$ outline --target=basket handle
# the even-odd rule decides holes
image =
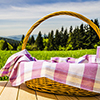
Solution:
[[[57,11],[59,12],[55,12],[47,15],[42,18],[33,24],[29,30],[28,31],[24,39],[22,46],[22,50],[25,49],[28,39],[33,30],[41,23],[47,19],[54,16],[63,15],[68,15],[76,17],[84,21],[90,25],[95,31],[99,37],[100,39],[100,30],[96,24],[95,24],[90,20],[84,16],[80,14],[70,11]]]

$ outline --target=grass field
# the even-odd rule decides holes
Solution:
[[[32,56],[33,57],[34,57],[39,60],[48,60],[52,57],[70,57],[77,58],[87,54],[96,54],[96,49],[86,49],[84,50],[80,50],[66,51],[28,51]],[[0,69],[3,67],[9,57],[13,54],[19,51],[0,51]],[[5,77],[1,78],[0,76],[0,80],[8,79],[8,77]]]

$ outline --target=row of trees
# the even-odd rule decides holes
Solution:
[[[39,32],[37,37],[35,41],[33,34],[29,39],[26,47],[29,50],[69,50],[84,49],[92,49],[96,47],[98,45],[100,45],[99,39],[98,36],[91,26],[90,26],[86,24],[85,25],[81,24],[80,26],[76,26],[73,30],[73,28],[71,25],[68,33],[67,27],[65,30],[63,26],[60,31],[59,29],[58,31],[58,28],[55,32],[55,34],[53,30],[50,31],[47,36],[45,33],[43,38],[42,35],[41,31]],[[94,21],[92,20],[99,28],[100,26],[98,20],[99,19],[95,19]],[[18,45],[18,49],[21,49],[21,45],[22,45],[21,43],[19,47]],[[21,42],[22,43],[24,36],[23,34]]]
[[[42,35],[41,31],[39,32],[37,37],[35,41],[34,36],[35,35],[30,36],[30,37],[27,43],[26,49],[31,50],[69,50],[84,49],[92,49],[96,47],[98,45],[100,45],[100,41],[97,34],[96,33],[91,26],[90,26],[86,24],[81,24],[80,26],[76,26],[74,29],[71,25],[68,33],[67,27],[65,30],[64,27],[60,27],[62,28],[59,30],[58,29],[54,32],[52,29],[50,33],[49,31],[48,35],[44,34],[43,38]],[[15,45],[13,44],[12,46],[14,50],[19,49],[17,50],[21,50],[24,37],[26,36],[22,35],[22,38],[19,44],[20,45]],[[91,20],[100,28],[100,26],[98,20],[99,19],[93,19],[95,20]],[[4,49],[9,47],[5,47],[8,45],[5,45],[4,48]],[[6,44],[8,43],[4,43]]]
[[[80,48],[85,49],[89,49],[93,48],[98,44],[99,40],[99,38],[97,34],[93,29],[91,26],[87,25],[85,25],[81,24],[80,27],[76,27],[73,31],[70,31],[70,35],[69,40],[71,40],[69,44],[73,45],[72,46],[72,49],[82,49]],[[97,19],[93,20],[95,21],[91,20],[99,27],[100,27],[99,23]]]

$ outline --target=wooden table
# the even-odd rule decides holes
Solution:
[[[0,81],[0,100],[100,100],[100,96],[90,97],[73,97],[67,96],[57,95],[45,93],[35,91],[27,88],[25,84],[24,83],[17,87],[12,87],[10,83],[11,82],[4,81]]]

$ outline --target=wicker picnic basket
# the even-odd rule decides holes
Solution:
[[[85,90],[71,86],[57,82],[52,80],[45,77],[41,77],[43,78],[38,78],[30,80],[25,82],[27,87],[31,89],[36,90],[43,92],[58,94],[64,95],[77,96],[89,96],[100,95],[99,93],[97,93]],[[26,35],[23,42],[22,49],[22,50],[25,49],[26,45],[27,42],[30,35],[35,28],[41,23],[45,20],[51,17],[61,15],[68,15],[76,17],[86,22],[87,23],[95,30],[99,37],[100,39],[100,30],[92,21],[80,14],[74,12],[68,11],[57,11],[59,12],[55,12],[48,15],[42,18],[35,23],[33,25],[29,30]]]

